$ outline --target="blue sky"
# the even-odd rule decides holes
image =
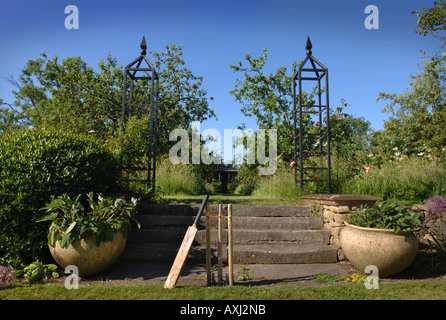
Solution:
[[[76,1],[53,0],[41,1],[0,1],[0,97],[10,104],[13,100],[11,93],[13,89],[5,78],[12,74],[18,75],[29,59],[36,59],[44,50],[50,58],[56,54],[60,57],[79,56],[91,66],[96,67],[99,60],[109,52],[124,66],[139,56],[139,46],[142,36],[146,37],[148,50],[162,51],[167,43],[182,44],[187,67],[195,74],[204,77],[203,85],[215,100],[210,103],[220,120],[207,121],[201,125],[201,129],[214,128],[223,133],[223,129],[232,129],[244,122],[251,128],[256,129],[254,121],[243,117],[240,111],[241,105],[235,102],[229,92],[233,87],[236,77],[228,66],[244,59],[247,52],[257,57],[265,46],[268,50],[267,70],[273,71],[282,66],[287,66],[290,73],[293,61],[305,58],[305,38],[310,37],[313,44],[313,56],[329,68],[330,102],[332,108],[339,106],[342,97],[351,105],[346,112],[369,120],[375,129],[380,129],[387,115],[382,113],[385,102],[375,102],[379,92],[401,93],[408,87],[410,75],[418,73],[417,65],[421,62],[420,49],[432,54],[438,50],[439,44],[435,39],[414,34],[417,17],[410,12],[433,6],[433,1],[397,0],[317,0],[309,1],[293,0],[226,0],[214,1],[176,0],[160,1],[124,0]],[[65,7],[72,4],[79,8],[79,30],[67,30],[64,25],[65,18],[69,15],[64,13]],[[363,24],[368,14],[363,12],[367,5],[375,5],[379,10],[379,29],[367,30]]]

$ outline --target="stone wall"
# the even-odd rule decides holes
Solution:
[[[340,247],[339,238],[340,231],[345,225],[345,221],[348,221],[352,215],[351,211],[353,211],[358,206],[367,204],[368,206],[372,206],[377,201],[382,200],[381,198],[367,195],[354,195],[332,194],[316,194],[314,195],[307,195],[302,197],[306,203],[313,206],[323,216],[324,228],[330,232],[330,245],[334,246],[338,251],[338,259],[341,261],[346,259]]]

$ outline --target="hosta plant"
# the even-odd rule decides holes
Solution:
[[[50,277],[57,278],[59,277],[58,268],[55,264],[44,264],[40,261],[36,261],[25,267],[22,269],[17,271],[17,276],[22,277],[30,282],[49,279]]]
[[[84,239],[93,235],[96,245],[99,246],[101,242],[112,241],[115,233],[121,230],[124,232],[124,237],[126,237],[132,221],[140,228],[139,222],[135,219],[137,199],[133,198],[129,201],[120,198],[116,199],[108,198],[104,198],[100,193],[95,197],[91,191],[87,196],[86,202],[83,202],[80,195],[73,199],[66,194],[57,198],[53,197],[51,202],[42,209],[46,211],[47,215],[37,222],[48,221],[52,221],[49,229],[48,238],[48,244],[54,247],[56,240],[62,248],[66,248],[75,241]]]
[[[366,204],[357,208],[349,223],[357,226],[370,228],[393,229],[395,233],[402,231],[414,231],[422,227],[422,222],[420,218],[420,212],[414,212],[409,207],[398,204],[395,200],[381,201],[377,201],[370,209]]]

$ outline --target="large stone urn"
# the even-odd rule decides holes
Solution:
[[[96,274],[106,269],[114,263],[121,256],[126,244],[126,239],[122,230],[115,233],[112,241],[101,242],[99,246],[96,245],[95,240],[92,236],[74,242],[66,248],[62,248],[57,240],[54,246],[55,247],[49,246],[50,252],[57,263],[65,269],[68,265],[73,265],[77,267],[79,272],[79,276],[87,276]]]
[[[379,277],[388,277],[396,274],[407,268],[416,258],[418,251],[418,240],[412,232],[399,232],[395,234],[394,230],[360,227],[345,222],[345,227],[340,230],[340,246],[348,260],[363,273],[368,265],[375,265],[378,269],[379,273]]]

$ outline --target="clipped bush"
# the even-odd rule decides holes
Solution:
[[[40,209],[48,203],[53,195],[67,194],[72,195],[90,192],[104,192],[115,191],[118,185],[120,172],[118,163],[111,153],[100,143],[89,138],[69,133],[51,131],[43,129],[25,129],[5,134],[0,136],[0,264],[5,264],[17,266],[30,263],[36,260],[42,261],[48,257],[47,242],[48,229],[46,225],[35,223],[46,214]]]

